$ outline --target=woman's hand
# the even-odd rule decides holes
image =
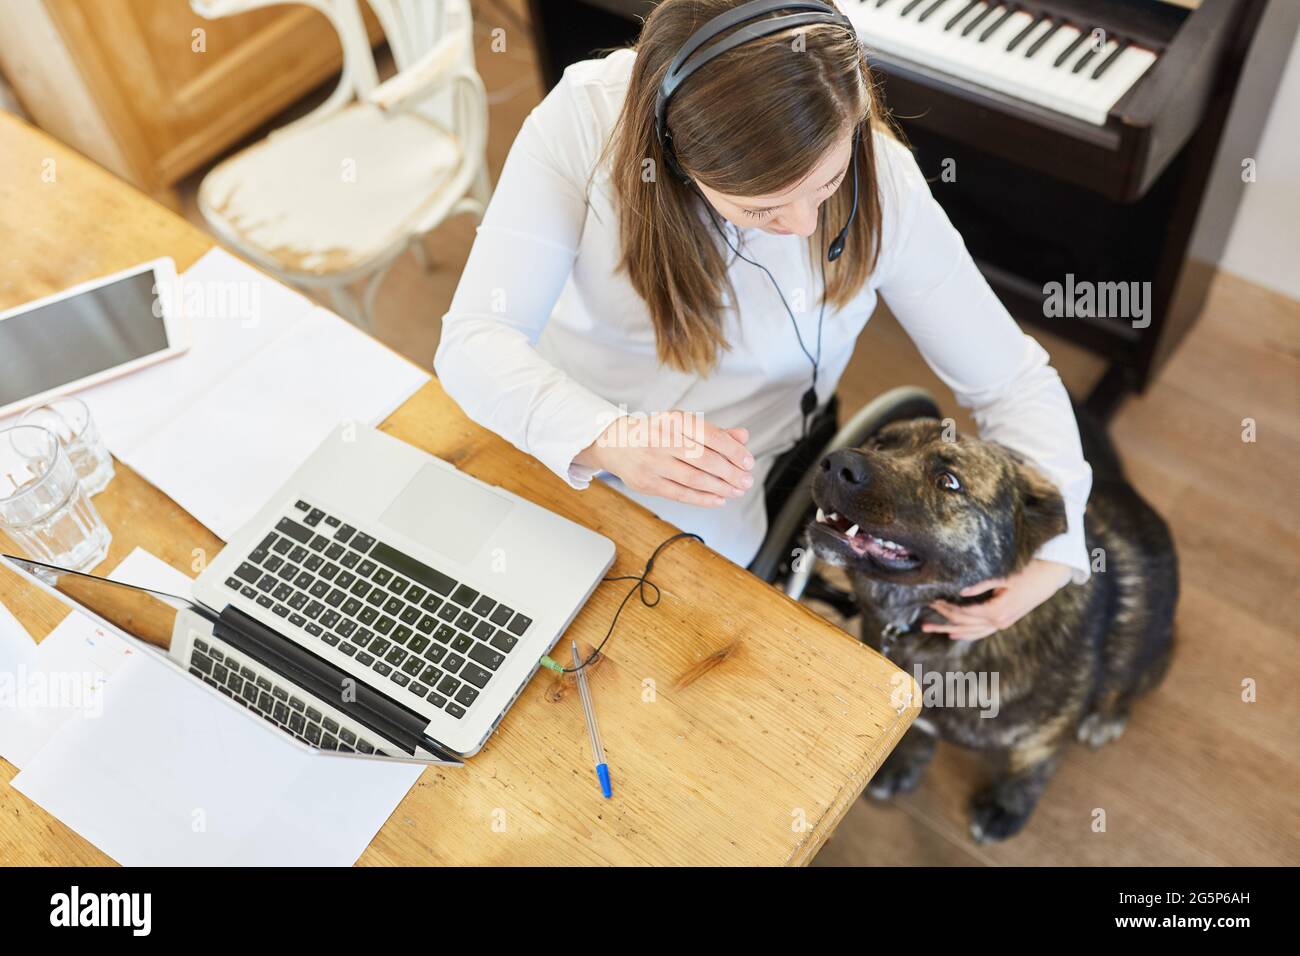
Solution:
[[[574,463],[615,474],[631,490],[706,507],[720,507],[729,499],[744,495],[753,485],[753,457],[744,446],[749,437],[745,428],[723,429],[690,412],[672,411],[643,416],[623,416],[612,423],[593,444],[575,456]]]
[[[994,597],[980,604],[958,605],[942,600],[934,602],[929,606],[941,614],[948,623],[923,623],[922,631],[946,633],[953,639],[970,640],[983,638],[1009,627],[1054,594],[1071,579],[1072,569],[1064,564],[1042,559],[1034,559],[1021,570],[1005,578],[990,579],[964,589],[960,592],[963,597],[970,597],[992,590],[996,592]]]

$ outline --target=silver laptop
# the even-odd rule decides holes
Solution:
[[[454,763],[477,752],[605,574],[615,557],[612,541],[372,428],[347,423],[338,427],[195,579],[191,601],[7,556],[11,563],[53,585],[57,593],[129,638],[160,650],[179,670],[211,687],[299,745],[335,754]],[[166,613],[128,607],[143,594]]]

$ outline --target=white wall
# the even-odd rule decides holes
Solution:
[[[1218,261],[1220,266],[1259,284],[1300,300],[1300,32],[1300,4],[1295,0],[1271,0],[1245,65],[1236,102],[1227,125],[1202,215],[1226,215],[1216,202],[1214,183],[1218,177],[1240,176],[1243,158],[1255,159],[1257,181],[1246,183],[1234,226]],[[1218,250],[1201,250],[1201,258],[1213,259]]]

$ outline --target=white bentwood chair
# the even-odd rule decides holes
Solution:
[[[481,219],[492,192],[486,166],[487,104],[484,86],[474,66],[473,27],[468,0],[367,0],[387,36],[398,73],[380,85],[358,0],[190,0],[193,11],[211,20],[285,2],[301,2],[322,12],[337,30],[344,54],[338,86],[321,106],[215,166],[201,182],[197,203],[208,224],[222,240],[272,274],[303,289],[326,289],[336,310],[363,328],[371,327],[375,294],[393,261],[409,248],[427,269],[424,237],[449,217],[463,213]],[[350,286],[365,279],[359,300]]]

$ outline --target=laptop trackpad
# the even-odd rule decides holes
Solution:
[[[380,516],[383,523],[463,564],[472,562],[483,545],[514,506],[514,502],[438,466],[429,463],[421,469]]]

